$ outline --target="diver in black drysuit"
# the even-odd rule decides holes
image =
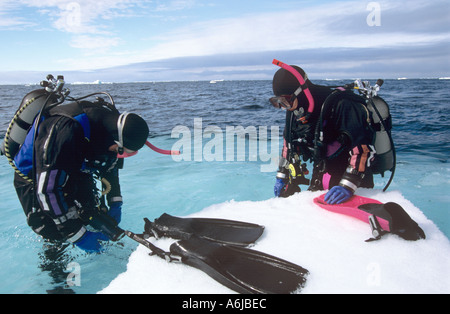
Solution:
[[[302,87],[304,91],[295,97],[294,92],[299,88],[300,84],[294,76],[284,69],[278,70],[274,76],[273,83],[274,99],[288,99],[289,104],[287,108],[283,150],[279,166],[274,192],[276,197],[286,197],[300,191],[299,184],[309,184],[309,190],[313,191],[322,190],[329,190],[325,198],[328,203],[333,204],[341,203],[349,199],[354,193],[358,187],[374,188],[373,176],[370,166],[374,157],[375,151],[373,146],[375,133],[370,124],[370,114],[364,104],[364,99],[349,91],[336,92],[336,96],[331,95],[336,89],[324,86],[316,85],[307,79],[303,69],[293,66],[305,79],[306,86]],[[311,182],[304,177],[308,173],[304,165],[300,166],[300,157],[305,161],[312,161],[314,167]],[[315,103],[314,112],[308,113],[308,100],[304,93],[305,88],[309,88]],[[296,175],[293,179],[291,169],[296,169]],[[320,139],[321,130],[324,138]]]
[[[124,159],[118,159],[118,153],[136,151],[143,147],[149,134],[148,124],[136,114],[119,112],[92,102],[83,101],[54,107],[48,114],[44,114],[44,119],[39,123],[38,132],[34,136],[34,126],[30,131],[15,160],[19,168],[26,164],[33,169],[35,184],[25,180],[16,172],[14,184],[29,225],[34,231],[45,239],[60,242],[69,242],[88,252],[98,252],[102,250],[101,241],[113,240],[114,235],[104,231],[104,225],[109,225],[99,220],[95,226],[94,223],[101,207],[107,213],[107,217],[114,219],[116,226],[121,221],[122,200],[119,181],[119,170]],[[108,180],[111,189],[106,198],[109,208],[101,200],[95,182],[95,177]],[[34,141],[34,163],[32,156]]]

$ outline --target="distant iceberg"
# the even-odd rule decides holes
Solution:
[[[103,82],[100,80],[96,80],[92,82],[74,82],[70,84],[75,85],[95,85],[110,84],[114,84],[111,82]]]

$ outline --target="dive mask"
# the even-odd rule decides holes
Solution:
[[[298,105],[298,95],[303,91],[302,87],[300,87],[291,95],[284,95],[270,98],[269,100],[274,107],[277,108],[285,109],[289,111],[293,111],[297,109]]]
[[[286,109],[286,110],[290,111],[294,111],[298,106],[298,101],[296,97],[292,100],[292,96],[282,95],[284,96],[273,97],[269,99],[270,103],[276,108]]]

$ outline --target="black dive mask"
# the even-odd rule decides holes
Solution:
[[[273,97],[269,99],[270,103],[276,108],[278,108],[285,109],[289,111],[293,111],[297,109],[299,104],[298,95],[302,92],[302,88],[300,87],[291,95],[285,95]]]

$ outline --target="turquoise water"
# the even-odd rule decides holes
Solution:
[[[104,89],[113,95],[119,109],[138,112],[149,122],[151,133],[150,141],[159,148],[169,149],[179,144],[180,137],[171,138],[171,131],[178,125],[185,126],[191,133],[194,142],[194,119],[202,119],[202,133],[203,155],[192,148],[190,160],[178,161],[146,149],[127,161],[121,173],[121,185],[125,202],[121,228],[142,232],[144,216],[153,219],[165,212],[177,215],[184,215],[198,211],[210,205],[228,201],[265,200],[273,197],[274,172],[262,172],[260,167],[269,165],[268,160],[261,160],[259,151],[253,151],[254,143],[259,149],[264,144],[270,153],[272,145],[281,146],[281,137],[271,134],[269,142],[264,141],[265,137],[245,137],[246,151],[235,151],[227,160],[227,153],[232,148],[225,143],[222,151],[216,146],[215,156],[223,155],[223,161],[207,161],[212,141],[222,133],[225,140],[227,127],[242,126],[255,126],[258,131],[261,126],[278,126],[281,134],[284,122],[284,112],[274,111],[267,101],[271,94],[271,81],[225,82],[214,84],[207,82],[184,82],[70,86],[73,95],[79,96]],[[448,161],[449,141],[449,82],[438,80],[402,81],[386,81],[382,95],[390,104],[394,120],[394,138],[398,152],[398,164],[395,178],[389,190],[398,190],[439,227],[450,239],[449,203],[450,169]],[[0,172],[1,217],[0,222],[0,283],[0,293],[36,293],[61,292],[94,293],[108,286],[109,282],[126,269],[128,258],[137,245],[128,239],[109,246],[103,255],[87,255],[71,247],[60,250],[49,247],[29,229],[12,184],[13,172],[5,157],[0,157]],[[16,86],[0,86],[0,134],[3,138],[9,120],[24,95],[36,87]],[[74,272],[80,280],[80,286],[67,287],[67,280]],[[383,188],[388,178],[376,177],[377,188]]]

